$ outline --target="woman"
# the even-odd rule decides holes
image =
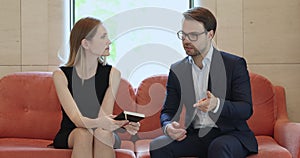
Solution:
[[[115,157],[115,153],[113,147],[118,137],[113,131],[123,126],[131,134],[135,134],[139,129],[139,123],[129,122],[125,120],[119,121],[114,120],[112,115],[115,98],[120,82],[120,72],[115,68],[110,65],[107,65],[105,60],[109,53],[109,46],[111,42],[108,37],[106,29],[98,19],[88,17],[79,20],[74,26],[71,32],[70,39],[70,52],[69,59],[66,65],[53,72],[53,78],[58,97],[63,108],[63,118],[61,123],[61,127],[54,140],[53,144],[55,148],[72,148],[72,158],[97,158],[102,157],[107,158],[111,158]]]

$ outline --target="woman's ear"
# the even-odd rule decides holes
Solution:
[[[89,45],[87,40],[85,39],[84,39],[81,41],[81,46],[82,44],[83,48],[88,49],[88,47]]]

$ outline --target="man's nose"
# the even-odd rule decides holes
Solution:
[[[191,43],[191,42],[188,37],[186,37],[182,39],[182,42],[185,43]]]

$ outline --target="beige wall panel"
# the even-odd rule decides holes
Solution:
[[[198,2],[195,2],[196,6],[199,6],[207,8],[215,15],[217,14],[217,0],[194,0]]]
[[[12,73],[16,72],[20,72],[21,70],[21,66],[0,66],[0,78],[1,78],[6,75]]]
[[[200,7],[204,7],[208,9],[217,17],[218,17],[217,12],[217,0],[195,0],[195,7],[200,6]],[[214,38],[213,41],[214,39],[215,44],[218,44],[217,38],[218,34],[219,33],[217,33]]]
[[[59,66],[48,66],[48,71],[52,72],[58,69]]]
[[[250,63],[249,68],[251,71],[262,75],[269,79],[273,84],[282,86],[285,88],[286,92],[287,106],[289,117],[291,120],[295,121],[300,122],[300,114],[299,116],[300,110],[300,96],[299,98],[300,90],[300,74],[295,72],[299,72],[300,66],[300,64],[279,64],[255,65],[251,65]]]
[[[217,1],[217,20],[218,24],[217,29],[217,41],[219,49],[222,50],[241,56],[243,56],[243,10],[242,12],[243,1],[239,0],[221,0]]]
[[[48,66],[22,66],[22,72],[35,71],[44,71],[42,72],[48,71]]]
[[[49,50],[48,48],[49,54],[49,65],[57,65],[61,64],[61,62],[58,57],[58,52],[60,52],[64,47],[68,45],[68,38],[69,34],[65,33],[70,29],[70,16],[69,5],[69,1],[63,0],[54,0],[56,1],[50,0],[52,1],[48,1],[48,5],[49,9],[48,14],[49,30]]]
[[[251,0],[247,1],[244,1],[244,53],[246,57],[250,63],[300,63],[300,57],[299,53],[300,47],[299,40],[300,42],[300,1],[298,0],[281,1],[265,0],[264,1],[258,0]]]
[[[48,0],[21,0],[21,4],[22,38],[22,65],[48,65]]]
[[[0,65],[20,65],[21,61],[21,55],[20,48],[21,50],[20,37],[21,39],[20,32],[20,0],[0,0],[0,53]]]

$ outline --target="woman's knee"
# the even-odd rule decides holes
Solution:
[[[104,130],[100,128],[97,128],[94,132],[94,139],[96,139],[96,141],[99,141],[107,145],[112,146],[114,144],[115,140],[113,133],[110,131]]]
[[[93,142],[93,134],[92,130],[90,130],[83,128],[75,128],[71,133],[69,137],[69,146],[72,147],[76,144],[78,144],[78,143],[87,145],[88,144],[92,144]]]

